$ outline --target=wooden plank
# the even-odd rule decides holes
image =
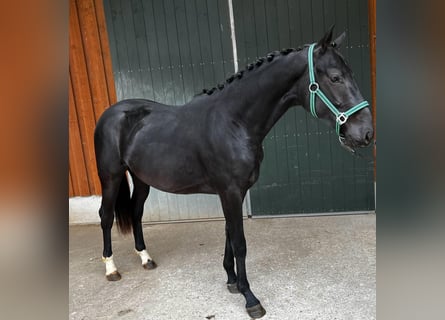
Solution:
[[[69,20],[70,40],[70,75],[69,120],[70,196],[82,196],[94,194],[100,194],[100,183],[98,179],[94,151],[93,134],[96,120],[105,108],[116,101],[116,95],[113,76],[103,5],[102,1],[96,0],[70,0],[70,16]]]
[[[117,100],[112,71],[112,67],[107,34],[103,4],[98,0],[70,0],[70,7],[70,133],[70,173],[72,184],[72,191],[74,195],[88,195],[100,193],[100,184],[97,173],[94,149],[93,134],[96,120],[102,113],[104,109]]]
[[[99,35],[98,24],[96,17],[95,0],[76,0],[79,23],[81,34],[81,40],[83,43],[84,53],[92,99],[94,114],[96,121],[105,108],[109,106],[107,84],[104,65],[102,57],[102,49]]]
[[[69,183],[69,197],[73,197],[75,195],[74,193],[72,181],[71,175],[71,171],[69,169],[68,185]]]
[[[113,74],[112,62],[109,41],[109,39],[105,17],[105,13],[104,9],[103,0],[95,0],[95,10],[97,18],[97,24],[99,33],[102,58],[104,69],[106,82],[106,86],[108,98],[108,105],[114,104],[117,100],[115,85]]]
[[[73,93],[78,119],[80,119],[79,124],[83,149],[91,194],[100,194],[100,185],[97,178],[97,170],[95,164],[95,160],[93,136],[95,125],[94,109],[89,82],[88,71],[86,67],[85,55],[79,22],[77,7],[75,1],[71,0],[70,5],[70,58],[71,78],[73,89]]]
[[[70,174],[72,178],[72,185],[73,195],[79,196],[91,194],[89,186],[87,171],[85,165],[84,154],[82,145],[78,117],[77,119],[76,105],[73,93],[73,88],[71,78],[71,71],[70,69],[69,90],[69,162]]]

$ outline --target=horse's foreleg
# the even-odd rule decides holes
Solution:
[[[251,291],[249,283],[247,279],[245,262],[247,250],[246,245],[246,241],[244,236],[242,212],[242,202],[244,193],[236,188],[232,188],[220,194],[223,209],[226,220],[226,224],[230,242],[236,262],[237,282],[238,291],[242,293],[246,300],[246,310],[251,318],[260,318],[265,315],[266,312],[259,301]],[[230,253],[228,249],[226,253]]]
[[[231,245],[229,233],[227,223],[226,225],[226,237],[225,250],[223,264],[225,270],[226,270],[228,278],[227,282],[227,286],[228,290],[232,293],[239,293],[237,286],[237,279],[234,267],[235,267],[233,250]]]
[[[138,179],[136,176],[132,175],[134,188],[132,199],[133,208],[132,219],[132,226],[135,243],[135,252],[139,255],[141,259],[142,265],[145,269],[153,269],[157,266],[148,253],[146,247],[144,240],[141,220],[143,215],[144,204],[148,196],[150,187]]]

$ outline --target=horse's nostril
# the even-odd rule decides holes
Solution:
[[[374,131],[370,130],[366,132],[365,137],[365,143],[368,144],[370,143],[373,137],[373,132]]]

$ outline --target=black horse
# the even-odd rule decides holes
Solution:
[[[227,285],[230,292],[241,292],[245,298],[247,311],[252,318],[261,318],[266,312],[250,289],[246,274],[246,242],[243,229],[242,204],[247,191],[258,179],[260,166],[263,156],[262,141],[281,116],[292,106],[301,105],[315,116],[325,120],[331,126],[337,126],[341,144],[351,149],[368,145],[373,137],[372,118],[355,81],[351,70],[337,49],[345,34],[332,41],[332,28],[317,44],[296,49],[287,49],[270,53],[229,78],[216,88],[205,90],[183,106],[174,107],[143,99],[130,99],[119,102],[107,109],[98,121],[94,137],[98,171],[102,187],[102,203],[99,211],[104,242],[103,259],[106,265],[107,280],[119,280],[120,276],[112,259],[111,230],[115,214],[120,231],[124,233],[133,230],[136,251],[141,257],[143,265],[147,270],[157,266],[146,251],[141,224],[144,204],[151,186],[167,192],[181,194],[206,193],[219,195],[222,205],[226,222],[226,240],[223,264],[228,276]],[[131,198],[126,177],[127,171],[133,180],[134,190]],[[319,94],[323,94],[332,103],[330,108]]]

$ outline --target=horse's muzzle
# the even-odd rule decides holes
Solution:
[[[372,127],[365,127],[353,133],[349,132],[345,135],[346,134],[340,134],[339,139],[340,142],[342,146],[349,150],[353,152],[354,149],[360,147],[365,147],[369,145],[372,141],[374,136],[374,131]]]

